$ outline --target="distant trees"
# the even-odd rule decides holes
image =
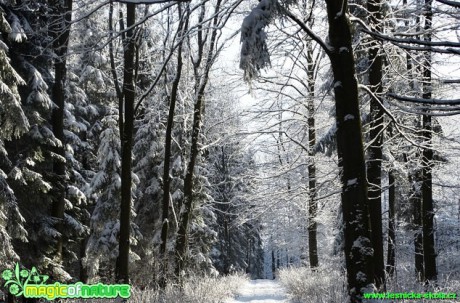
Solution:
[[[215,140],[219,142],[206,150],[206,168],[210,185],[210,193],[214,200],[212,205],[216,210],[216,224],[217,240],[211,255],[216,268],[221,274],[228,274],[238,271],[244,271],[254,278],[263,278],[263,255],[261,233],[261,220],[254,215],[258,211],[254,211],[257,206],[251,198],[255,193],[256,184],[255,177],[256,164],[251,150],[245,150],[244,142],[240,141],[242,137],[235,134],[242,126],[242,121],[237,115],[241,112],[228,101],[236,96],[225,96],[220,93],[214,98],[220,97],[224,99],[206,110],[213,115],[204,126],[210,140]],[[227,121],[224,125],[219,117],[228,116]]]
[[[0,233],[5,248],[0,250],[0,265],[6,267],[17,261],[26,266],[36,266],[57,281],[71,279],[118,281],[144,286],[165,287],[170,279],[179,279],[191,273],[227,274],[239,269],[260,278],[266,270],[308,263],[313,270],[322,270],[341,248],[345,253],[350,301],[361,302],[362,293],[370,290],[373,284],[382,289],[388,276],[395,279],[403,248],[411,253],[411,265],[423,283],[438,279],[437,252],[445,239],[434,234],[459,220],[450,218],[457,181],[447,182],[441,169],[455,163],[456,138],[449,137],[449,149],[437,147],[447,143],[442,115],[458,113],[458,100],[444,100],[458,80],[439,76],[438,61],[452,62],[444,54],[456,54],[459,43],[441,40],[441,28],[452,34],[452,29],[436,23],[439,17],[455,16],[456,3],[434,4],[429,1],[390,6],[377,0],[348,9],[347,1],[331,0],[321,2],[261,0],[244,20],[241,29],[243,79],[252,81],[249,94],[241,83],[241,74],[235,74],[227,47],[237,34],[229,29],[243,2],[230,0],[202,1],[89,1],[76,0],[36,1],[3,1],[0,7]],[[447,183],[451,191],[443,197],[440,193]]]
[[[180,206],[179,222],[175,247],[175,261],[176,263],[175,274],[178,278],[184,269],[184,263],[186,260],[188,230],[190,217],[193,211],[195,178],[194,173],[200,151],[201,131],[204,115],[204,110],[206,94],[206,89],[208,85],[211,69],[225,42],[220,40],[220,29],[226,25],[228,20],[224,6],[230,4],[221,0],[217,0],[209,13],[205,2],[200,3],[200,11],[198,17],[196,42],[191,41],[188,43],[196,43],[196,53],[190,52],[190,58],[192,66],[194,82],[193,87],[193,119],[191,132],[189,157],[185,174],[184,183],[184,193],[183,200]],[[203,22],[208,19],[206,23]],[[210,13],[209,17],[206,16]]]
[[[447,53],[454,51],[446,48],[457,44],[450,42],[431,42],[433,11],[430,1],[417,6],[424,14],[412,22],[405,14],[402,18],[399,12],[377,1],[368,1],[366,7],[354,7],[352,12],[357,16],[350,19],[356,24],[350,24],[346,17],[347,3],[326,0],[329,34],[326,44],[308,22],[315,13],[314,8],[308,14],[302,11],[306,3],[293,3],[289,1],[266,1],[259,3],[245,19],[242,25],[242,46],[240,66],[245,72],[245,79],[251,80],[261,76],[261,70],[271,65],[270,57],[274,57],[278,48],[288,56],[289,43],[275,44],[277,48],[271,49],[267,40],[266,28],[273,24],[277,25],[277,18],[290,19],[291,23],[281,25],[279,29],[286,35],[285,41],[293,41],[300,30],[321,46],[330,59],[334,79],[331,85],[335,93],[336,128],[331,128],[330,137],[336,139],[342,189],[342,209],[344,224],[344,248],[347,265],[349,288],[352,302],[360,302],[362,293],[374,282],[377,287],[385,287],[384,236],[382,205],[384,180],[390,187],[387,272],[393,275],[395,263],[395,248],[398,206],[394,205],[397,192],[404,192],[403,188],[396,190],[398,184],[395,169],[389,168],[388,180],[383,173],[386,159],[402,161],[401,157],[387,153],[393,149],[393,143],[384,141],[385,129],[390,138],[399,137],[415,149],[420,149],[420,167],[411,162],[409,173],[412,189],[409,194],[414,210],[414,226],[420,226],[421,230],[415,232],[416,269],[421,272],[429,272],[428,276],[422,277],[423,281],[436,279],[436,269],[433,221],[432,170],[433,164],[432,143],[433,127],[431,106],[438,104],[437,110],[446,111],[444,107],[453,102],[432,99],[433,83],[431,76],[432,52]],[[413,125],[403,125],[412,118],[407,115],[416,106],[398,104],[395,100],[425,104],[412,111],[423,116],[422,131],[412,129]],[[292,70],[289,76],[268,74],[261,77],[265,83],[280,83],[281,91],[292,85],[290,81],[294,78]],[[406,73],[410,74],[408,81],[415,98],[399,96]],[[356,63],[352,45],[359,41],[358,52],[364,49],[367,54],[367,59],[360,53],[356,55],[359,59]],[[404,108],[406,116],[393,113],[392,108]],[[355,76],[357,67],[361,81],[368,86],[358,85]],[[361,109],[366,99],[370,101],[369,111]],[[364,156],[363,134],[368,140],[366,144],[367,157]],[[368,133],[361,126],[360,119],[367,121]],[[408,54],[407,65],[401,64],[404,54]],[[422,263],[428,259],[430,269],[424,268]],[[383,27],[395,28],[390,35]],[[320,140],[322,151],[326,140]],[[395,20],[389,19],[395,15],[401,19]],[[301,93],[310,92],[305,86]],[[358,94],[358,87],[362,89],[364,94]],[[419,28],[413,34],[414,24]],[[297,30],[290,31],[293,23]],[[296,17],[299,10],[303,18]],[[272,106],[267,111],[274,111]]]
[[[362,293],[371,287],[373,281],[372,248],[368,209],[367,184],[361,127],[358,94],[358,85],[355,72],[351,30],[347,14],[347,2],[331,1],[326,1],[329,26],[329,44],[327,45],[306,26],[303,22],[284,10],[280,3],[269,1],[262,1],[244,21],[242,34],[243,46],[242,67],[246,70],[250,77],[258,73],[259,69],[267,65],[269,61],[264,39],[260,34],[260,28],[266,26],[277,13],[286,14],[307,34],[314,40],[322,46],[325,52],[330,57],[333,76],[333,84],[335,95],[335,111],[337,130],[337,148],[342,188],[342,211],[344,223],[345,251],[345,257],[347,269],[348,285],[352,302],[357,302],[361,300]],[[256,15],[262,16],[262,22],[257,19]]]

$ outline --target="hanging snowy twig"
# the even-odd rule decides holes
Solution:
[[[270,66],[270,57],[266,41],[267,37],[266,32],[263,30],[277,17],[286,13],[290,5],[296,1],[290,0],[286,0],[279,2],[276,0],[261,0],[257,6],[253,8],[250,14],[244,18],[241,28],[241,41],[242,45],[240,63],[240,68],[244,70],[244,80],[249,81],[255,78],[259,75],[259,71],[264,68]]]

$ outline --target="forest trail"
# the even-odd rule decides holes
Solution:
[[[224,303],[240,303],[244,302],[249,303],[288,303],[289,301],[286,294],[285,289],[281,286],[279,282],[274,280],[253,280],[249,281],[241,287],[236,298],[230,299]]]

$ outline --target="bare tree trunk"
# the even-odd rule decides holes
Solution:
[[[281,262],[280,251],[281,250],[277,249],[277,255],[276,264],[276,268],[279,269],[281,265]]]
[[[162,217],[161,243],[160,247],[161,269],[160,287],[165,287],[167,282],[168,270],[168,262],[169,264],[168,254],[166,250],[167,246],[169,225],[168,216],[169,218],[170,198],[170,185],[171,181],[170,174],[171,149],[172,137],[172,132],[174,124],[175,107],[177,102],[177,95],[182,72],[183,61],[182,58],[182,53],[183,35],[180,33],[180,40],[178,48],[176,72],[175,78],[174,78],[169,99],[170,104],[165,138],[165,156],[164,160],[163,183]],[[180,32],[183,26],[183,21],[181,18],[179,32]]]
[[[135,13],[136,5],[131,3],[127,5],[126,27],[127,26],[124,54],[124,71],[123,88],[124,105],[119,108],[124,109],[123,134],[121,138],[122,155],[121,174],[121,192],[120,215],[119,252],[116,265],[116,278],[117,282],[129,284],[129,278],[130,224],[131,205],[132,175],[132,147],[134,124],[134,108],[135,96],[134,73],[135,44],[134,27],[136,15]]]
[[[372,98],[370,102],[370,124],[369,137],[370,145],[368,149],[367,176],[369,187],[368,195],[369,199],[369,207],[372,235],[372,244],[374,251],[374,281],[378,289],[384,288],[385,279],[384,260],[382,226],[381,179],[381,173],[383,134],[383,128],[384,116],[383,109],[379,106],[378,101]],[[381,54],[378,53],[381,46],[378,42],[374,41],[369,50],[369,59],[370,63],[369,72],[369,83],[371,91],[379,98],[382,93],[382,70],[383,62]],[[381,4],[380,0],[368,0],[367,4],[370,26],[375,28],[377,32],[382,32],[381,19]]]
[[[423,242],[422,231],[422,215],[421,206],[422,200],[420,186],[419,181],[421,178],[421,174],[420,169],[416,168],[414,173],[413,171],[409,176],[409,180],[411,184],[410,204],[412,205],[413,209],[413,227],[414,233],[415,269],[417,277],[420,282],[424,280]]]
[[[329,26],[329,55],[334,78],[334,87],[336,110],[337,136],[337,148],[339,165],[341,173],[342,192],[341,196],[344,225],[344,234],[345,258],[347,271],[348,287],[351,302],[362,302],[362,294],[371,290],[374,276],[372,263],[373,259],[367,195],[367,181],[361,127],[358,93],[358,85],[355,73],[355,65],[352,46],[352,38],[350,24],[348,17],[348,4],[346,0],[326,0]]]
[[[225,252],[224,257],[224,261],[223,270],[226,275],[230,273],[230,252],[231,247],[229,230],[228,225],[228,220],[226,217],[224,220],[224,240],[225,238],[223,250]]]
[[[429,281],[433,281],[437,279],[436,257],[434,235],[434,226],[433,222],[434,216],[432,186],[432,171],[433,159],[432,138],[432,120],[431,115],[427,114],[422,116],[423,136],[425,147],[422,153],[422,211],[423,233],[424,272],[424,278]],[[430,51],[424,54],[423,79],[423,99],[432,99],[431,55]],[[432,0],[425,0],[424,17],[425,17],[424,36],[424,41],[431,42],[432,18]]]
[[[412,225],[414,232],[414,257],[415,273],[418,280],[423,282],[424,278],[423,241],[422,224],[422,202],[421,189],[420,187],[422,175],[419,167],[409,168],[409,181],[411,185],[411,191],[409,197],[409,202],[413,210],[413,220]],[[410,53],[406,53],[406,63],[407,71],[410,79],[409,85],[413,93],[416,93],[416,89],[414,81],[416,75],[414,75],[414,67]],[[419,16],[417,16],[416,23],[417,24],[416,31],[419,32],[421,31],[419,24]],[[417,129],[420,127],[418,118],[415,118],[415,128]],[[405,22],[405,26],[409,28],[409,17],[406,15]],[[416,151],[414,159],[418,160],[420,154]],[[407,8],[407,0],[403,0],[403,5]],[[410,161],[406,156],[406,162]]]
[[[387,260],[386,271],[389,276],[393,278],[395,271],[395,250],[396,246],[395,245],[396,241],[395,234],[395,225],[396,221],[395,210],[395,203],[396,199],[395,192],[395,178],[393,173],[394,172],[390,170],[388,174],[389,184],[389,211],[388,234],[388,247]]]
[[[198,96],[194,109],[194,117],[192,129],[192,141],[190,157],[190,161],[188,164],[186,175],[184,182],[184,201],[182,205],[183,209],[181,211],[179,227],[176,242],[176,276],[179,277],[184,268],[187,248],[188,244],[188,229],[190,217],[193,209],[193,175],[197,157],[198,155],[198,145],[202,116],[202,111],[204,99],[204,91],[203,94]]]
[[[65,155],[64,118],[65,96],[65,85],[67,74],[66,59],[69,41],[72,11],[72,0],[56,0],[52,2],[54,14],[51,29],[51,36],[54,38],[53,45],[56,57],[54,61],[55,76],[52,91],[52,97],[53,101],[56,105],[52,112],[51,122],[54,136],[63,144],[55,148],[53,152],[63,158],[53,161],[53,172],[56,179],[53,187],[54,197],[51,212],[51,216],[57,219],[56,230],[62,234],[63,230],[62,220],[64,220],[65,204],[65,197],[67,184]],[[60,262],[62,262],[63,243],[63,235],[57,239],[55,250],[55,255]]]
[[[316,220],[318,207],[316,197],[316,173],[315,154],[316,136],[315,113],[314,99],[315,97],[315,67],[317,62],[313,62],[313,52],[311,44],[309,42],[307,53],[307,61],[308,65],[307,76],[308,93],[309,98],[307,102],[308,143],[308,187],[309,185],[308,194],[309,198],[308,215],[308,231],[309,259],[311,269],[318,267],[319,265],[317,246],[317,224]]]
[[[115,90],[118,100],[118,122],[119,132],[120,138],[123,138],[123,130],[124,126],[123,121],[124,119],[123,114],[124,110],[123,107],[124,103],[123,101],[124,99],[123,92],[120,86],[116,69],[114,53],[113,40],[113,5],[112,1],[109,5],[109,17],[108,21],[109,37],[109,53],[111,72],[113,80]],[[120,29],[122,32],[124,29],[122,18],[119,19],[121,24]],[[126,37],[124,33],[122,37]],[[122,40],[125,41],[125,38]]]
[[[203,36],[203,31],[199,28],[197,33],[198,41],[198,52],[197,57],[193,62],[195,81],[195,93],[196,99],[194,107],[194,115],[192,127],[192,132],[190,157],[186,172],[184,183],[184,195],[179,222],[179,226],[177,234],[175,251],[176,257],[176,268],[175,273],[178,278],[184,269],[186,254],[188,247],[188,230],[190,217],[193,210],[193,197],[194,169],[199,151],[198,146],[202,120],[205,95],[205,91],[209,78],[209,73],[215,58],[215,50],[217,39],[219,16],[220,7],[222,0],[218,0],[215,5],[214,16],[212,20],[210,35]],[[200,69],[204,53],[204,47],[208,44],[208,52],[203,64],[204,65],[200,75]],[[202,6],[203,13],[200,17],[202,21],[204,17],[205,2]]]

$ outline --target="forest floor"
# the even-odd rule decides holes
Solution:
[[[242,285],[238,292],[236,297],[225,302],[226,303],[239,303],[243,302],[248,303],[288,303],[289,301],[285,290],[278,281],[274,280],[251,280]]]

